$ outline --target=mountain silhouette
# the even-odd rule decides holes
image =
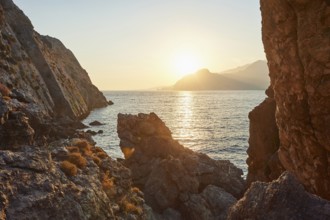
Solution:
[[[230,70],[225,71],[220,73],[212,73],[207,69],[202,69],[193,74],[188,75],[178,80],[172,88],[175,90],[263,90],[267,88],[269,84],[268,69],[266,61],[260,61],[262,60],[249,64]]]

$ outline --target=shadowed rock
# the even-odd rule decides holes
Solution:
[[[120,140],[120,145],[126,157],[124,164],[132,170],[132,176],[134,184],[138,186],[144,192],[146,201],[153,209],[160,213],[169,208],[177,209],[185,219],[211,219],[222,215],[221,219],[225,218],[228,207],[238,198],[242,195],[245,186],[244,181],[241,176],[243,172],[228,161],[220,160],[214,160],[203,154],[194,152],[184,147],[172,138],[170,130],[165,125],[163,121],[154,113],[133,115],[119,114],[117,129]],[[214,192],[219,197],[215,199],[210,192]]]
[[[268,183],[254,182],[245,194],[243,198],[238,201],[230,210],[229,219],[237,220],[242,219],[254,219],[267,220],[271,219],[296,220],[323,220],[330,219],[330,202],[319,197],[311,194],[305,191],[304,188],[293,175],[288,172],[285,172],[275,181]]]
[[[330,45],[329,28],[330,22],[328,1],[322,0],[309,1],[305,0],[261,0],[262,24],[262,32],[263,42],[270,72],[271,87],[274,92],[274,99],[276,103],[276,123],[278,127],[280,144],[278,152],[278,156],[284,168],[293,173],[305,187],[309,191],[330,200],[330,168],[329,164],[330,158],[330,92]]]
[[[279,142],[278,129],[275,120],[275,114],[276,104],[273,98],[270,97],[265,100],[258,106],[253,109],[249,114],[250,124],[249,133],[250,131],[249,143],[249,147],[247,151],[249,157],[247,158],[248,169],[247,182],[249,184],[255,181],[263,181],[267,182],[278,178],[284,169],[279,160],[277,153],[279,146]]]

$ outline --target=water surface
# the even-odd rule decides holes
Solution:
[[[185,146],[195,151],[206,153],[211,157],[215,159],[228,159],[246,173],[247,167],[245,161],[247,157],[246,151],[248,146],[249,126],[248,113],[265,98],[264,90],[250,91],[206,91],[190,92],[168,91],[108,91],[104,92],[106,97],[114,102],[114,105],[101,109],[94,110],[83,122],[87,124],[92,121],[97,120],[106,124],[103,126],[88,128],[95,131],[104,130],[103,134],[93,136],[98,146],[103,148],[111,157],[123,157],[119,147],[119,140],[116,129],[118,113],[131,113],[131,114],[155,112],[166,124],[172,132],[172,136]]]

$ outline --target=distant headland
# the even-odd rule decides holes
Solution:
[[[260,60],[253,63],[248,64],[234,69],[225,71],[220,73],[212,73],[207,69],[202,69],[193,74],[185,76],[176,82],[173,86],[167,89],[180,90],[189,90],[193,91],[198,90],[265,90],[268,86],[270,82],[269,82],[267,62],[262,60]]]

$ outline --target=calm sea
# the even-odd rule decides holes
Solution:
[[[101,130],[105,133],[94,136],[97,145],[101,147],[111,156],[115,158],[123,157],[119,147],[119,141],[116,130],[118,113],[131,113],[131,114],[155,112],[166,124],[172,132],[173,138],[179,141],[184,146],[196,151],[205,153],[215,159],[227,159],[243,170],[246,175],[247,167],[245,162],[247,157],[246,151],[248,146],[249,126],[248,113],[265,98],[264,91],[259,90],[257,91],[208,91],[188,92],[166,91],[105,91],[104,93],[108,100],[112,100],[115,104],[102,109],[94,110],[83,122],[88,125],[91,121],[98,120],[106,125],[88,128],[95,131]]]

